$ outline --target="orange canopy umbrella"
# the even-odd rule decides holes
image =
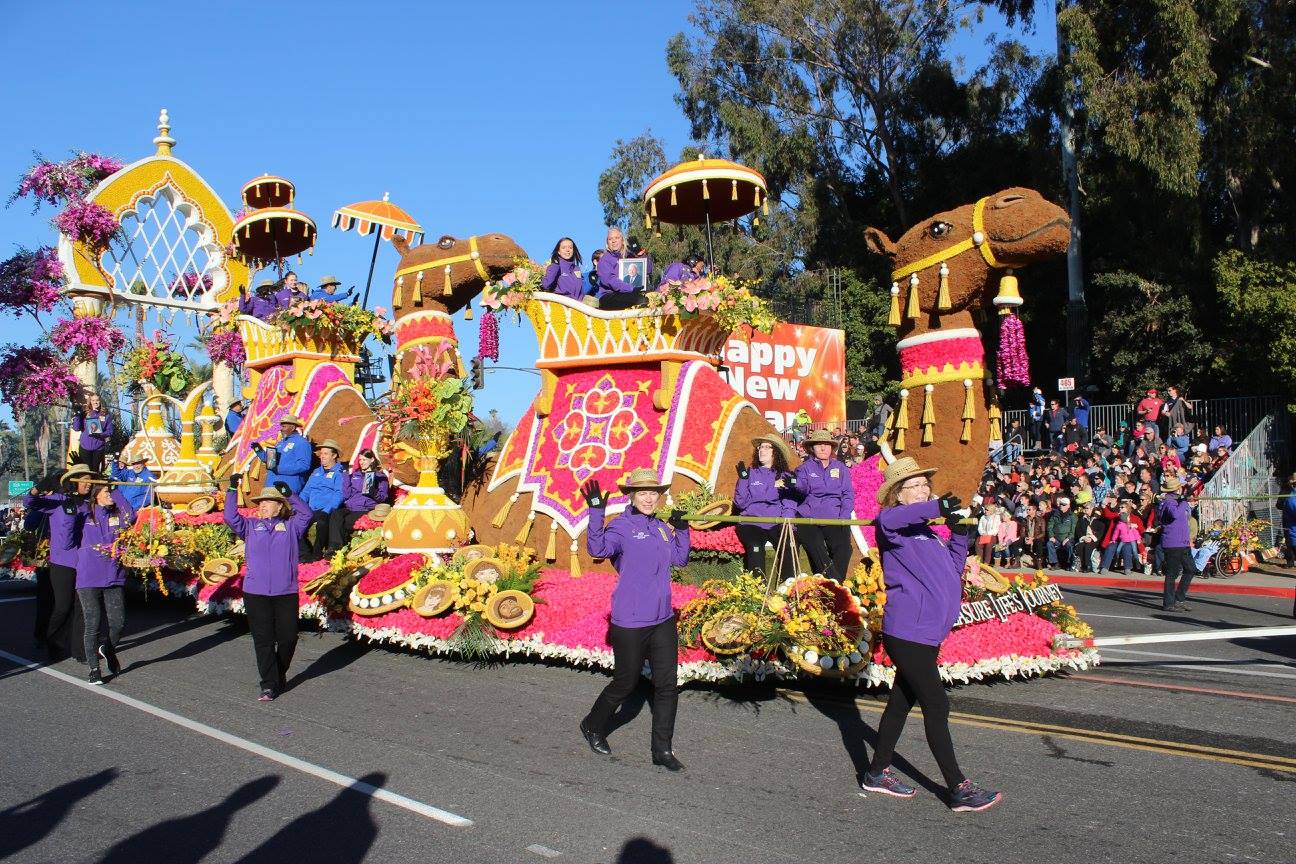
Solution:
[[[236,222],[233,228],[233,242],[238,258],[250,266],[260,268],[306,251],[314,246],[317,233],[315,223],[307,215],[289,207],[266,207],[252,211]]]
[[[353,228],[362,236],[375,232],[374,246],[362,304],[366,307],[373,275],[379,243],[383,239],[390,240],[399,234],[411,245],[417,244],[423,236],[423,228],[406,211],[389,201],[389,193],[384,193],[382,200],[367,200],[344,206],[334,212],[332,226],[348,232]]]
[[[711,259],[711,222],[738,219],[762,207],[768,212],[766,181],[760,173],[746,166],[724,159],[702,158],[677,164],[650,182],[644,193],[644,221],[650,227],[654,219],[669,224],[706,225],[709,263]]]

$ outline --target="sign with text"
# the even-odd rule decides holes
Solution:
[[[777,430],[784,431],[800,408],[804,408],[814,422],[842,425],[846,418],[844,331],[780,322],[769,335],[754,330],[750,339],[735,334],[729,339],[724,352],[725,377],[733,388],[757,407]]]
[[[1059,392],[1069,392],[1075,390],[1075,380],[1072,376],[1068,378],[1062,378],[1058,379],[1058,386],[1057,388]]]
[[[34,486],[34,482],[25,480],[23,481],[16,481],[12,480],[8,482],[8,493],[9,497],[15,497],[27,494]]]

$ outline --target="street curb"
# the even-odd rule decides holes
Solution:
[[[1113,587],[1148,591],[1160,594],[1164,587],[1163,581],[1158,580],[1103,577],[1086,578],[1082,576],[1044,571],[1050,581],[1059,584],[1096,587]],[[1191,585],[1190,593],[1277,597],[1285,599],[1296,599],[1296,588],[1239,584],[1233,585],[1215,583],[1195,578]]]

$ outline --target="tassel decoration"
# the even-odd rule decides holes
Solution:
[[[423,299],[422,284],[425,272],[420,270],[416,275],[414,292],[412,298],[413,305],[421,305]]]
[[[515,538],[515,544],[522,545],[526,543],[533,524],[535,520],[536,515],[535,511],[529,512],[525,521]]]
[[[761,205],[763,215],[768,216],[769,214],[768,195],[766,198],[762,200]]]
[[[952,306],[949,293],[948,279],[949,275],[949,269],[945,262],[941,262],[939,271],[938,310],[949,310]]]
[[[551,522],[549,538],[546,548],[545,555],[545,560],[549,562],[556,562],[556,546],[557,526],[557,522]]]
[[[672,207],[677,206],[676,187],[672,185],[671,190],[671,200],[670,202]]]
[[[511,507],[520,497],[518,493],[514,493],[509,497],[505,503],[493,518],[491,523],[494,528],[501,529],[508,517]]]
[[[645,225],[644,223],[645,230],[651,229],[652,225],[652,218],[650,214],[645,210],[644,221],[645,219]]]
[[[473,320],[474,315],[472,310],[471,301],[465,305],[464,320],[469,321]]]
[[[731,201],[738,201],[737,181],[736,179],[731,181],[732,182]]]
[[[888,325],[894,327],[898,327],[901,323],[899,296],[900,290],[898,284],[893,282],[890,288],[890,293],[891,297],[888,321]]]
[[[453,294],[453,288],[451,278],[452,265],[446,265],[444,269],[444,277],[443,295],[447,296]]]
[[[988,418],[990,427],[989,432],[989,441],[992,443],[1002,442],[1001,416],[1001,411],[997,401],[992,401],[988,409]]]
[[[965,388],[965,397],[962,415],[963,425],[960,442],[965,444],[970,442],[972,421],[975,419],[975,408],[973,396],[973,383],[971,379],[964,379],[963,384]]]
[[[934,410],[933,398],[934,384],[927,384],[924,388],[924,404],[921,419],[921,424],[923,428],[922,439],[923,444],[934,444],[934,426],[936,421]]]
[[[894,429],[895,433],[895,441],[893,449],[898,452],[905,450],[905,432],[909,429],[908,416],[908,403],[909,389],[900,389],[900,400],[895,415]]]
[[[396,308],[402,306],[403,301],[402,292],[404,277],[402,276],[397,278],[393,299],[393,307]]]
[[[916,272],[910,275],[909,284],[910,288],[905,316],[911,320],[917,320],[920,316],[920,309],[919,296],[918,292],[920,281]]]
[[[576,579],[582,578],[582,573],[579,558],[577,541],[573,540],[569,547],[570,556],[569,559],[569,570],[571,578]]]
[[[651,217],[656,218],[658,214],[657,215],[656,199],[654,195],[650,200]]]
[[[703,177],[702,182],[702,194],[703,200],[709,200],[710,196],[707,179]]]
[[[759,187],[754,187],[754,206],[758,208],[761,204],[761,200],[760,191]]]
[[[1010,385],[1030,386],[1029,359],[1026,350],[1023,327],[1019,317],[1011,311],[1001,318],[999,343],[997,353],[996,372],[997,386],[1001,391]]]

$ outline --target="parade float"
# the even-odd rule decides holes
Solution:
[[[333,226],[388,240],[401,256],[391,280],[390,310],[299,299],[267,320],[238,314],[236,300],[258,270],[312,250],[317,236],[313,219],[293,208],[294,186],[285,177],[264,175],[246,184],[236,217],[193,169],[176,159],[164,112],[153,156],[107,171],[66,200],[103,224],[61,221],[56,277],[28,265],[26,283],[54,284],[76,319],[155,315],[163,326],[127,349],[143,400],[126,453],[142,455],[160,476],[156,498],[114,550],[146,589],[193,596],[203,613],[241,613],[242,549],[215,510],[229,474],[244,474],[253,492],[265,476],[252,445],[273,445],[281,417],[300,416],[306,437],[339,441],[344,461],[368,447],[378,451],[398,490],[392,506],[361,520],[349,544],[329,560],[300,566],[299,598],[302,617],[367,640],[431,654],[497,660],[528,658],[610,670],[608,618],[615,573],[585,550],[588,512],[578,490],[591,479],[612,490],[632,468],[652,467],[669,487],[669,500],[694,514],[691,564],[677,571],[672,591],[681,633],[680,680],[815,676],[883,686],[893,675],[877,635],[886,599],[868,525],[855,526],[856,558],[842,585],[811,573],[780,583],[742,571],[742,549],[727,514],[738,462],[751,458],[752,439],[774,429],[716,370],[726,341],[776,323],[763,301],[739,278],[696,279],[648,291],[648,307],[610,312],[538,289],[542,269],[506,234],[490,233],[420,242],[423,227],[384,199],[339,208]],[[942,232],[915,229],[895,243],[872,231],[869,243],[892,258],[898,285],[891,287],[906,389],[882,454],[851,471],[863,520],[875,516],[881,461],[906,451],[941,469],[942,490],[969,495],[997,422],[994,397],[984,389],[984,351],[972,321],[993,276],[1065,250],[1066,217],[1032,191],[1010,190],[935,218]],[[941,672],[949,681],[1020,677],[1092,665],[1095,652],[1053,649],[1059,632],[1083,638],[1089,630],[1043,575],[1009,578],[969,563],[962,616],[941,651]],[[535,329],[542,386],[481,476],[455,501],[437,484],[438,468],[473,419],[455,328],[456,313],[470,320],[477,300],[486,354],[502,320]],[[649,186],[644,204],[647,220],[734,218],[768,205],[759,173],[721,160],[701,160],[675,168]],[[211,380],[189,384],[167,370],[168,326],[178,314],[197,319],[215,371]],[[388,393],[367,401],[355,373],[368,339],[394,342],[393,379]],[[56,356],[40,369],[60,383],[63,400],[77,384],[93,387],[103,351],[82,349],[72,357]],[[236,396],[248,409],[235,434],[218,442],[213,428]],[[7,379],[0,362],[0,390],[18,412],[34,398]],[[996,304],[1021,302],[1007,274]],[[611,495],[609,516],[625,510],[627,498]]]

